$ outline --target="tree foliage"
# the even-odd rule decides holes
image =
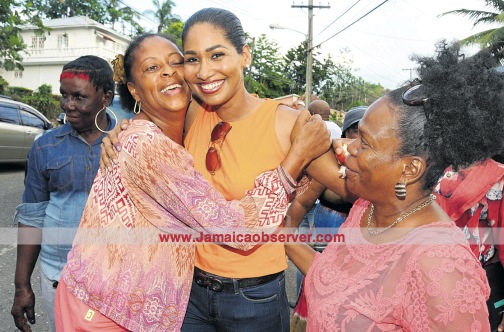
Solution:
[[[275,41],[268,40],[265,34],[261,34],[257,39],[253,38],[250,44],[252,55],[252,66],[246,73],[246,86],[249,91],[265,97],[272,98],[278,97],[287,94],[291,93],[292,83],[290,79],[285,74],[283,66],[282,57],[280,53],[278,43]]]
[[[343,49],[340,53],[340,60],[335,62],[330,54],[326,58],[319,60],[320,56],[320,52],[313,52],[312,77],[312,90],[318,97],[327,101],[334,109],[347,110],[353,106],[368,105],[377,99],[382,95],[384,90],[381,85],[366,82],[360,77],[354,74],[355,70],[351,66],[351,61],[348,61],[349,50]],[[305,45],[302,44],[290,49],[285,56],[284,61],[284,70],[292,81],[295,93],[302,95],[304,93],[306,84],[306,54]]]
[[[43,25],[40,16],[36,14],[36,10],[30,2],[24,3],[13,0],[4,0],[0,2],[0,67],[6,70],[23,69],[22,63],[23,57],[23,53],[26,48],[20,33],[22,24],[33,24],[39,28],[38,34],[43,32]]]
[[[92,0],[88,1],[72,0],[5,0],[0,3],[0,66],[9,69],[21,68],[22,52],[26,47],[20,36],[20,26],[27,23],[34,24],[40,28],[39,33],[43,31],[42,18],[50,19],[77,16],[87,16],[98,22],[108,26],[117,31],[134,37],[145,32],[144,25],[140,23],[140,14],[128,6],[124,6],[120,0]],[[306,80],[306,43],[302,43],[290,49],[283,55],[277,42],[269,39],[263,34],[256,38],[248,38],[253,58],[252,66],[244,71],[246,89],[262,97],[273,98],[289,94],[304,95]],[[313,49],[312,90],[318,97],[327,101],[335,109],[346,110],[355,105],[368,105],[383,94],[383,88],[378,84],[369,83],[357,76],[348,59],[348,50],[342,50],[336,61],[330,54],[324,59],[318,49]],[[175,5],[172,0],[152,0],[154,10],[145,11],[142,15],[150,15],[158,22],[157,31],[173,36],[181,47],[181,35],[184,22],[172,12]],[[36,103],[36,99],[40,100],[40,109],[48,109],[51,113],[58,110],[49,106],[55,103],[46,91],[47,87],[42,86],[35,92],[12,89],[23,96],[30,105]],[[503,1],[487,1],[501,4]]]
[[[483,24],[497,25],[497,28],[491,28],[464,38],[460,43],[467,45],[479,45],[481,48],[490,50],[497,60],[504,60],[504,0],[484,0],[485,4],[492,10],[487,11],[464,9],[453,10],[440,14],[440,16],[453,15],[466,16],[472,21],[474,27]]]
[[[127,6],[125,6],[118,0],[90,0],[86,1],[76,0],[21,0],[25,3],[32,3],[34,8],[43,19],[54,19],[67,17],[86,16],[104,25],[108,25],[113,29],[124,34],[132,37],[144,33],[146,29],[138,22],[140,14]]]
[[[160,2],[159,0],[152,0],[153,5],[155,6],[155,10],[148,10],[143,13],[146,14],[152,14],[156,18],[158,23],[157,32],[160,33],[169,27],[172,21],[173,16],[172,9],[175,5],[174,1],[168,0],[164,2]]]
[[[182,49],[182,31],[184,23],[180,19],[176,18],[174,18],[168,27],[162,31],[162,33],[171,36],[175,39],[178,46]]]
[[[107,12],[107,7],[108,1],[102,0],[89,0],[85,1],[77,0],[66,0],[62,1],[58,0],[32,0],[35,7],[42,14],[44,18],[53,19],[65,17],[86,16],[102,24],[110,23],[110,18]]]

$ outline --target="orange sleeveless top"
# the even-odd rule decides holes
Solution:
[[[232,128],[226,137],[220,150],[221,168],[212,175],[206,170],[205,159],[209,145],[211,133],[216,124],[222,120],[209,107],[203,108],[199,111],[185,138],[185,146],[194,158],[194,167],[201,172],[208,181],[229,200],[242,198],[245,192],[253,187],[254,179],[262,172],[276,168],[284,158],[286,154],[279,144],[275,129],[275,115],[279,102],[272,100],[264,100],[261,106],[246,118],[235,122],[230,122]],[[279,272],[288,268],[283,243],[272,243],[259,245],[248,251],[241,251],[232,248],[211,243],[203,243],[196,246],[196,254],[195,265],[201,269],[210,273],[224,277],[235,278],[246,278],[262,276]]]

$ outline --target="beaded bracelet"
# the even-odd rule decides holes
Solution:
[[[289,185],[291,187],[295,189],[299,188],[300,186],[295,184],[293,181],[292,177],[286,173],[282,165],[280,163],[279,167],[282,174],[284,178]]]

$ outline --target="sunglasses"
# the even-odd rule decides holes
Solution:
[[[221,161],[220,157],[219,152],[226,137],[232,127],[228,122],[219,122],[212,131],[211,135],[211,139],[208,150],[206,156],[206,167],[210,174],[214,175],[216,171],[221,168]]]
[[[409,106],[423,106],[426,117],[430,111],[430,98],[425,95],[422,86],[421,82],[420,84],[414,86],[406,90],[402,95],[402,99],[405,104]]]

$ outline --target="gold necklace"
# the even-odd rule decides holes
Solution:
[[[380,228],[376,230],[373,230],[371,226],[372,218],[374,211],[374,206],[372,203],[371,205],[367,223],[367,230],[369,234],[375,236],[380,234],[395,226],[400,222],[412,214],[420,210],[428,205],[436,199],[436,195],[430,194],[430,197],[426,201],[407,212],[396,219],[393,223],[388,226],[384,228]]]

